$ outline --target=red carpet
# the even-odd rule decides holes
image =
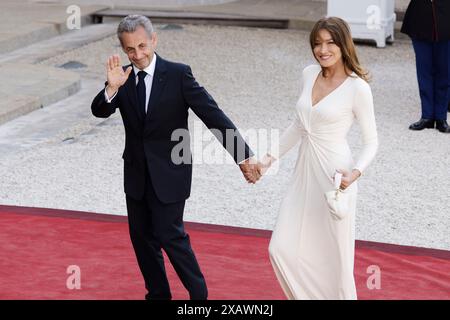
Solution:
[[[47,209],[0,206],[0,299],[142,299],[146,293],[129,239],[126,217]],[[193,247],[208,283],[210,299],[284,299],[269,262],[267,249],[270,235],[269,231],[186,223]],[[450,299],[450,252],[439,250],[357,241],[355,273],[359,299]],[[78,265],[81,270],[81,290],[68,290],[65,282],[69,276],[66,272],[69,265]],[[381,288],[369,290],[366,284],[368,278],[367,267],[377,264],[381,270]],[[187,295],[171,266],[167,264],[174,299],[188,299]]]

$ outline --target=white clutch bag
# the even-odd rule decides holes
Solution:
[[[336,172],[334,179],[334,190],[326,192],[325,195],[326,201],[332,216],[335,220],[341,220],[345,218],[348,214],[350,205],[350,195],[346,193],[342,190],[340,188],[342,177],[341,173]]]

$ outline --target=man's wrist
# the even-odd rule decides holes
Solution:
[[[118,90],[119,89],[118,87],[114,87],[108,84],[106,88],[107,93],[109,97],[113,96]]]

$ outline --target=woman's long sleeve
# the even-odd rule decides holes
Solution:
[[[358,169],[362,174],[375,157],[378,147],[378,139],[374,111],[373,98],[370,86],[366,82],[362,82],[354,96],[353,111],[356,119],[360,126],[362,135],[363,147],[356,162],[354,169]]]
[[[295,114],[294,119],[292,122],[285,130],[282,134],[277,145],[276,141],[273,141],[269,154],[275,158],[279,159],[290,150],[299,142],[301,141],[301,128],[299,116],[297,110],[295,110]]]

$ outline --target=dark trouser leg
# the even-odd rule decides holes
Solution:
[[[450,41],[448,41],[448,56],[447,54],[448,62],[447,60],[448,66],[448,112],[450,112]]]
[[[149,293],[145,298],[160,299],[171,299],[170,289],[165,270],[163,257],[160,245],[154,236],[151,215],[146,199],[136,200],[128,196],[126,196],[130,236],[140,269],[145,281],[145,285]]]
[[[435,43],[434,46],[433,58],[434,64],[434,108],[435,120],[447,120],[448,97],[449,75],[448,71],[449,67],[449,41],[441,41]]]
[[[185,288],[188,290],[191,299],[207,299],[208,292],[205,280],[191,246],[188,234],[185,232],[183,220],[183,216],[185,201],[167,204],[161,202],[157,197],[152,187],[148,188],[149,193],[146,198],[152,213],[151,217],[154,234],[163,249],[166,253]]]
[[[433,68],[433,44],[432,42],[416,40],[412,40],[416,58],[416,69],[420,95],[422,112],[421,118],[435,120],[434,109],[434,91]]]

